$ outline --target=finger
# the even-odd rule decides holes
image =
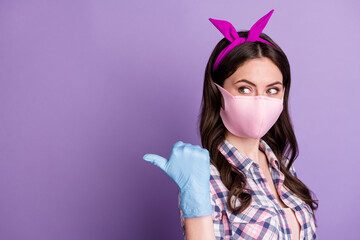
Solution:
[[[166,172],[165,169],[166,164],[168,160],[165,158],[155,154],[145,154],[143,157],[143,159],[157,166],[161,169]]]
[[[209,151],[205,148],[202,148],[202,149],[205,153],[209,155]]]
[[[179,147],[180,146],[184,144],[182,141],[180,141],[176,142],[174,145],[173,143],[173,148]]]

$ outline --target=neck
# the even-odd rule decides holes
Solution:
[[[225,139],[238,149],[241,152],[246,155],[246,156],[259,164],[260,156],[261,152],[259,149],[260,140],[259,139],[247,138],[242,138],[235,135],[228,131],[227,131],[225,135]]]

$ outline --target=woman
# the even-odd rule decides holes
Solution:
[[[291,83],[289,63],[286,56],[277,44],[267,34],[261,33],[274,10],[273,10],[257,21],[249,31],[237,31],[230,23],[222,20],[209,19],[225,37],[216,45],[206,66],[200,123],[200,134],[203,148],[179,141],[175,143],[169,160],[153,154],[145,154],[144,159],[162,168],[175,182],[179,187],[179,206],[181,223],[185,239],[316,239],[316,228],[314,211],[318,206],[318,200],[314,200],[308,187],[298,179],[293,163],[298,154],[297,143],[288,110],[288,99]]]

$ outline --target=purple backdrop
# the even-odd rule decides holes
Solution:
[[[155,153],[168,158],[173,144],[178,140],[201,145],[196,125],[201,99],[204,68],[210,53],[222,36],[209,21],[209,17],[228,20],[234,24],[238,30],[250,28],[255,21],[272,9],[276,9],[264,31],[270,35],[284,50],[290,61],[292,73],[292,86],[290,98],[290,109],[301,153],[294,163],[299,176],[317,196],[320,206],[317,212],[319,239],[353,239],[357,235],[360,189],[360,158],[357,152],[359,141],[359,80],[360,1],[302,1],[298,3],[286,1],[217,1],[213,0],[193,1],[84,1],[26,1],[2,0],[0,7],[0,240],[57,240],[182,239],[177,202],[177,186],[164,172],[141,158],[146,153]]]

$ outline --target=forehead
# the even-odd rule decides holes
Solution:
[[[264,84],[265,85],[277,81],[283,82],[283,77],[281,72],[279,68],[268,58],[258,58],[254,59],[248,60],[241,65],[228,79],[234,84],[239,80],[244,79],[260,85]]]

